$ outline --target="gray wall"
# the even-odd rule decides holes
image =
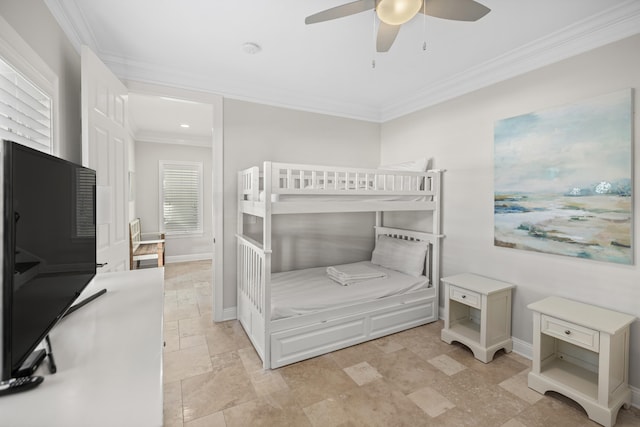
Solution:
[[[201,236],[167,237],[165,254],[167,262],[171,262],[211,258],[213,249],[212,242],[212,165],[212,149],[208,148],[164,143],[154,143],[135,141],[135,177],[136,187],[135,206],[136,214],[141,220],[141,227],[142,233],[158,231],[160,226],[159,221],[159,160],[165,160],[201,162],[203,166],[203,222],[204,231]]]
[[[236,257],[237,171],[254,166],[261,166],[267,160],[282,162],[370,167],[377,167],[379,163],[379,124],[225,99],[224,104],[224,263],[224,308],[229,309],[236,307],[236,278],[235,261]],[[362,260],[369,257],[372,246],[374,217],[370,214],[354,214],[350,215],[317,215],[312,217],[284,216],[274,222],[274,231],[284,231],[274,245],[274,269],[278,270],[344,263],[345,259]],[[248,224],[254,228],[258,224]]]
[[[1,0],[0,5],[0,14],[43,60],[59,78],[59,119],[57,123],[60,131],[60,139],[58,143],[60,157],[78,163],[82,160],[81,156],[80,87],[80,57],[42,0]]]
[[[493,243],[493,127],[496,120],[562,105],[631,87],[635,88],[635,108],[638,112],[640,79],[640,35],[630,38],[543,68],[407,116],[383,124],[381,130],[381,156],[384,163],[415,156],[432,156],[435,168],[445,168],[443,200],[443,225],[446,236],[443,245],[443,276],[470,271],[516,284],[513,306],[513,337],[528,343],[532,343],[532,314],[525,306],[548,295],[556,295],[605,307],[640,316],[640,269],[636,255],[636,265],[629,266],[495,247]],[[640,388],[640,321],[636,321],[631,327],[631,384]],[[636,202],[634,239],[636,249],[640,241],[640,210]],[[634,164],[639,164],[640,156],[637,133],[640,123],[637,112],[635,118],[636,139]],[[636,169],[634,187],[636,201],[640,193],[640,175]]]

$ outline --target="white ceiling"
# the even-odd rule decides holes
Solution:
[[[374,11],[366,12],[337,20],[306,26],[305,16],[352,0],[274,0],[268,1],[174,0],[44,0],[76,47],[87,43],[119,77],[218,93],[228,97],[379,122],[385,121],[576,54],[640,32],[640,0],[478,0],[493,11],[476,23],[449,21],[420,15],[404,25],[390,51],[379,55],[374,52]],[[263,50],[254,56],[243,52],[242,44],[255,41]],[[426,52],[421,49],[425,37],[428,45]]]
[[[134,93],[129,93],[129,121],[130,127],[137,141],[208,147],[212,146],[213,136],[213,105],[168,97],[151,96]],[[187,125],[186,129],[183,125]]]

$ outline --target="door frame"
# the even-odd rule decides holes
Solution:
[[[213,321],[219,322],[225,320],[223,303],[224,293],[223,279],[224,275],[224,241],[223,214],[224,210],[223,153],[223,97],[217,94],[195,91],[173,87],[135,81],[122,80],[126,87],[131,92],[152,96],[165,96],[213,105],[212,157],[212,187],[213,193],[212,202],[213,238],[213,263],[212,267],[213,273],[212,281],[213,311]]]

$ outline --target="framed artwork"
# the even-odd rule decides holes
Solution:
[[[631,88],[573,104],[500,120],[495,123],[494,136],[494,245],[499,246],[625,264],[633,264],[632,239],[632,179],[633,93]]]

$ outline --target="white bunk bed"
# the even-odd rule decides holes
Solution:
[[[265,369],[279,367],[437,320],[441,235],[440,212],[441,171],[412,172],[397,170],[363,169],[265,162],[261,171],[257,166],[238,172],[237,289],[237,316],[262,360]],[[341,294],[328,298],[341,303],[329,305],[287,308],[273,306],[289,299],[280,291],[296,280],[328,287],[324,267],[271,275],[272,244],[272,215],[340,212],[376,212],[375,237],[388,236],[405,241],[427,242],[427,253],[422,274],[402,290],[358,298],[355,291],[333,283],[334,288],[348,296],[341,300]],[[383,211],[431,211],[432,229],[431,233],[383,227]],[[262,217],[263,234],[261,243],[244,234],[244,214]]]

